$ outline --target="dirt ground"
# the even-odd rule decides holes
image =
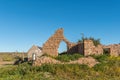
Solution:
[[[13,61],[9,62],[11,61],[3,61],[1,62],[0,63],[0,68],[10,65],[13,65],[14,62]]]

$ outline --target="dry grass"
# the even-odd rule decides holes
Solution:
[[[15,61],[19,58],[23,58],[27,57],[27,54],[26,53],[22,53],[18,52],[20,53],[10,52],[0,52],[0,68],[10,66],[8,65],[13,65]]]
[[[0,61],[12,61],[16,60],[17,57],[21,57],[22,58],[27,57],[27,54],[25,53],[17,52],[19,53],[13,52],[0,52]]]

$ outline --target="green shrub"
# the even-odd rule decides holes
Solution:
[[[81,37],[81,39],[77,41],[79,42],[83,42],[85,40],[92,40],[94,45],[97,46],[101,44],[100,39],[96,39],[93,37]]]
[[[101,62],[106,62],[108,60],[109,56],[109,55],[104,54],[102,55],[90,55],[98,61]]]
[[[77,54],[70,54],[58,55],[55,59],[59,60],[63,62],[67,62],[79,59],[80,58],[84,56],[79,54],[75,53]]]
[[[119,80],[120,78],[120,58],[119,60],[120,57],[112,57],[104,55],[102,56],[100,56],[95,59],[99,59],[97,60],[101,61],[101,63],[94,66],[94,70],[102,74],[104,74],[105,77],[106,75],[109,79],[113,80]],[[102,61],[102,59],[103,59],[103,60]],[[118,78],[119,79],[117,79],[117,78]]]

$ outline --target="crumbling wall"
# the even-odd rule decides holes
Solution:
[[[70,54],[74,53],[78,53],[78,44],[72,43],[70,45],[69,43],[69,48],[67,52]]]
[[[92,40],[84,40],[84,54],[85,56],[92,55],[98,55],[103,54],[103,47],[101,45],[95,46]]]
[[[30,60],[32,60],[32,55],[35,54],[36,54],[36,57],[40,57],[43,53],[42,52],[42,48],[34,45],[28,50],[27,54],[28,58],[28,62]]]
[[[120,44],[117,44],[106,46],[101,45],[95,46],[92,40],[84,40],[83,42],[79,43],[72,43],[70,42],[64,37],[63,30],[62,28],[58,29],[45,43],[44,45],[43,43],[42,51],[37,51],[39,53],[37,54],[38,56],[42,54],[39,52],[42,52],[44,55],[45,53],[52,56],[58,56],[58,49],[61,41],[64,41],[67,45],[67,53],[78,53],[82,54],[86,56],[91,55],[98,55],[103,54],[103,49],[105,49],[105,48],[109,50],[110,54],[110,55],[119,56],[120,54]],[[31,54],[34,52],[35,52],[35,50],[38,50],[38,47],[34,47],[32,48],[27,52],[29,53],[28,58],[32,56]]]
[[[48,55],[54,56],[58,56],[58,50],[60,42],[63,41],[67,44],[67,50],[68,48],[67,53],[78,53],[86,55],[85,56],[89,55],[98,54],[103,54],[103,49],[101,45],[96,46],[98,47],[94,46],[93,41],[89,40],[84,40],[84,42],[82,43],[73,43],[69,42],[64,36],[63,31],[63,29],[61,28],[57,30],[54,35],[51,36],[46,42],[43,46],[42,49],[43,49],[43,53],[50,54]]]
[[[78,43],[78,53],[82,54],[83,56],[84,52],[84,44],[85,43],[82,42]]]
[[[67,44],[67,48],[68,50],[74,46],[74,44],[69,42],[64,36],[63,31],[63,29],[62,28],[58,29],[55,33],[55,34],[52,35],[45,43],[42,48],[43,49],[43,53],[50,54],[48,55],[54,56],[58,56],[58,50],[60,42],[63,41]]]
[[[104,48],[109,48],[110,49],[110,53],[108,53],[112,56],[119,56],[120,54],[120,44],[113,44],[111,45],[105,46],[102,48],[106,49]]]

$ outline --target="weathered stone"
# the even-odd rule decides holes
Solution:
[[[38,57],[37,59],[34,63],[33,65],[36,66],[41,66],[43,64],[60,64],[61,62],[50,57],[44,56],[40,57],[41,58]]]
[[[63,29],[62,28],[58,29],[55,33],[55,34],[52,35],[43,45],[42,49],[40,49],[37,47],[33,46],[28,52],[28,58],[31,58],[33,53],[36,53],[37,56],[39,56],[43,54],[47,54],[53,56],[58,56],[58,50],[60,42],[63,41],[67,44],[67,53],[71,54],[72,53],[78,53],[82,54],[86,56],[91,55],[100,55],[104,53],[104,49],[109,49],[109,51],[110,55],[117,56],[119,56],[120,54],[120,44],[117,44],[105,46],[101,45],[95,46],[92,40],[84,40],[83,42],[79,43],[73,43],[69,42],[64,36],[63,31]]]
[[[43,46],[43,53],[50,54],[48,55],[54,56],[58,56],[58,50],[60,42],[63,41],[67,44],[67,48],[69,51],[71,47],[72,48],[75,44],[74,43],[70,43],[67,39],[66,40],[63,34],[63,29],[61,28],[57,30],[54,35],[51,36],[46,42]]]
[[[38,58],[37,59],[33,64],[33,66],[41,66],[43,64],[84,64],[90,66],[88,67],[93,67],[95,65],[99,63],[100,62],[97,62],[94,58],[90,57],[86,57],[80,58],[78,60],[66,62],[62,62],[58,60],[54,59],[50,57],[44,56]]]
[[[84,64],[90,66],[88,67],[93,67],[95,65],[99,63],[100,62],[97,62],[94,58],[90,57],[86,57],[82,58],[78,58],[80,59],[74,61],[70,61],[69,64]]]
[[[73,43],[69,42],[64,36],[63,31],[63,29],[61,28],[57,30],[54,35],[51,36],[46,42],[43,46],[43,53],[50,54],[48,55],[54,56],[58,56],[58,50],[60,42],[63,41],[67,44],[67,50],[68,48],[67,53],[78,53],[86,55],[85,56],[89,55],[98,54],[103,54],[103,49],[101,45],[99,45],[96,47],[94,46],[93,41],[89,40],[84,40],[84,42],[80,43]]]
[[[120,44],[111,44],[113,45],[103,46],[103,49],[109,49],[108,55],[109,54],[112,56],[119,56],[120,54]]]
[[[97,47],[95,46],[94,45],[92,40],[84,40],[84,54],[85,56],[92,55],[98,55],[103,54],[103,49],[102,45],[98,45]]]
[[[40,57],[43,53],[42,52],[42,48],[34,45],[28,50],[28,60],[32,60],[32,55],[35,54],[36,54],[36,57]]]

